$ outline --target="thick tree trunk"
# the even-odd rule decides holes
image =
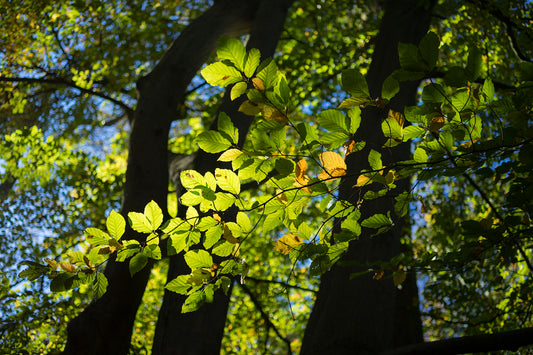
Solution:
[[[121,211],[124,216],[130,211],[142,211],[146,203],[154,199],[166,212],[168,181],[167,148],[169,128],[172,121],[176,116],[177,107],[193,77],[215,49],[218,38],[222,35],[234,35],[248,30],[254,18],[259,1],[251,0],[219,0],[207,11],[188,26],[172,45],[151,73],[138,81],[138,104],[133,118],[130,138],[128,164],[124,194]],[[90,305],[76,318],[69,323],[67,344],[64,353],[77,355],[86,354],[126,354],[130,346],[131,332],[137,309],[140,303],[150,272],[150,264],[132,278],[128,270],[128,263],[117,263],[111,260],[107,265],[105,273],[109,281],[109,286],[105,295]],[[140,238],[129,229],[125,238]]]
[[[398,290],[390,277],[377,281],[367,274],[350,280],[350,274],[365,270],[374,263],[388,260],[404,251],[401,243],[402,223],[397,223],[390,232],[372,237],[372,231],[364,230],[358,241],[352,242],[343,260],[356,261],[359,266],[345,267],[336,265],[322,277],[319,292],[305,333],[301,354],[374,354],[393,347],[422,341],[422,335],[415,275],[410,275]],[[399,66],[397,51],[398,42],[417,44],[428,30],[433,2],[416,0],[402,1],[389,0],[384,3],[384,14],[374,49],[373,58],[367,77],[371,97],[379,97],[383,80]],[[369,149],[381,151],[384,165],[409,158],[409,146],[405,145],[390,149],[381,149],[385,141],[381,129],[381,122],[387,113],[375,108],[369,108],[364,110],[357,138],[367,142],[365,150],[348,156],[347,161],[349,175],[368,167],[367,160]],[[401,85],[401,91],[391,103],[391,108],[401,112],[405,106],[414,104],[418,82]],[[365,202],[361,210],[363,218],[378,213],[393,211],[393,200],[388,198]],[[353,202],[359,194],[353,191],[354,180],[341,182],[339,198]],[[409,181],[400,183],[396,192],[408,191]]]
[[[219,353],[224,330],[229,298],[220,292],[216,295],[213,303],[204,305],[196,312],[181,315],[181,307],[186,297],[166,290],[159,314],[153,348],[153,354],[169,355],[174,354],[215,354]],[[260,49],[263,59],[273,55],[283,28],[287,11],[293,0],[262,0],[255,17],[247,47]],[[223,101],[219,110],[228,114],[234,124],[239,130],[239,144],[241,147],[252,121],[252,117],[242,114],[238,109],[243,100],[230,101],[228,89]],[[210,154],[200,151],[197,156],[191,168],[203,173],[211,171],[218,167],[228,168],[228,166],[217,161],[218,155]],[[169,281],[181,274],[186,274],[190,271],[181,254],[171,258],[167,277]],[[211,129],[217,129],[216,118],[211,125]]]

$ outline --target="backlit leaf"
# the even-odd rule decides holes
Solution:
[[[108,217],[106,221],[107,230],[109,231],[110,235],[114,237],[118,240],[121,238],[125,231],[125,227],[126,223],[124,217],[118,213],[113,210],[112,210]]]
[[[129,266],[130,275],[133,277],[136,273],[142,270],[146,265],[148,261],[148,257],[143,253],[138,253],[135,255],[130,259]]]
[[[335,152],[328,151],[320,154],[319,159],[321,164],[324,169],[318,177],[320,179],[327,179],[331,177],[340,177],[345,175],[347,167],[343,159],[339,154]]]
[[[302,239],[296,235],[292,234],[287,234],[278,239],[278,240],[275,245],[274,250],[282,253],[283,254],[288,254],[288,253],[299,245],[303,243]]]
[[[242,74],[234,68],[227,65],[221,62],[216,62],[207,66],[201,70],[201,74],[203,77],[210,85],[224,87],[242,80]]]

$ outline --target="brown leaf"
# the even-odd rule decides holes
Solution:
[[[67,262],[59,262],[59,266],[65,271],[72,273],[75,273],[76,271],[74,265],[71,264]]]
[[[264,84],[262,80],[259,78],[255,77],[251,79],[253,80],[252,81],[254,88],[262,92],[264,92],[265,88],[264,89]]]
[[[441,129],[444,126],[445,120],[443,116],[439,115],[440,116],[434,116],[431,121],[428,130],[434,133]]]

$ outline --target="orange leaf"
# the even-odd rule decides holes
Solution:
[[[252,78],[252,81],[254,88],[262,92],[265,90],[263,81],[259,78],[256,77]]]
[[[345,151],[345,156],[346,156],[352,153],[355,145],[355,141],[353,139],[349,139],[351,140],[346,141],[344,145]]]
[[[299,245],[303,243],[303,242],[300,237],[297,236],[293,234],[287,234],[278,239],[273,250],[281,252],[283,254],[288,254],[288,253]]]
[[[324,170],[318,177],[321,179],[327,179],[331,177],[340,177],[345,175],[347,167],[343,159],[338,153],[329,151],[328,152],[324,152],[319,155],[319,159],[324,169]]]
[[[305,159],[302,159],[296,164],[295,169],[295,174],[296,176],[294,185],[295,187],[299,187],[306,186],[307,185],[309,181],[309,177],[305,174],[306,168],[307,170],[308,165]],[[310,189],[308,187],[304,187],[302,190],[307,193],[310,193]]]
[[[357,180],[357,183],[352,187],[360,187],[368,185],[370,183],[372,179],[364,175],[360,175]]]
[[[388,114],[388,118],[397,121],[402,128],[403,128],[405,122],[405,118],[403,114],[402,113],[391,110],[389,110]]]

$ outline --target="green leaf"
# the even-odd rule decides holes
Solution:
[[[469,81],[473,82],[481,75],[482,69],[482,54],[480,50],[474,47],[469,50],[469,54],[466,69],[466,73],[468,77]]]
[[[426,65],[428,70],[433,70],[436,64],[438,57],[438,52],[440,41],[438,37],[434,32],[430,31],[423,37],[419,45],[420,54]]]
[[[50,290],[53,292],[63,292],[71,289],[75,280],[76,279],[77,279],[76,275],[73,274],[68,272],[62,272],[58,274],[51,280],[50,285]]]
[[[369,154],[368,159],[369,164],[373,171],[374,170],[379,170],[383,168],[383,166],[381,158],[381,153],[378,152],[372,149]]]
[[[192,312],[198,310],[205,302],[205,293],[202,291],[197,291],[188,296],[184,303],[183,303],[181,312],[184,313]]]
[[[167,244],[168,248],[168,254],[171,255],[177,254],[184,250],[187,246],[187,238],[185,234],[174,234],[169,237]]]
[[[263,223],[263,230],[267,231],[271,231],[272,230],[278,226],[283,222],[284,213],[284,209],[279,209],[275,212],[267,215]]]
[[[408,71],[419,71],[424,70],[424,66],[420,62],[418,58],[418,47],[413,44],[409,43],[399,43],[398,47],[398,51],[400,64],[402,68]]]
[[[136,273],[140,271],[146,266],[148,259],[148,258],[145,254],[141,253],[138,253],[135,255],[130,259],[129,266],[130,275],[133,277]]]
[[[244,71],[244,64],[246,53],[245,47],[237,38],[225,37],[221,37],[218,44],[217,55],[220,60],[228,60],[235,65],[236,68],[240,71]]]
[[[334,132],[343,132],[348,133],[346,123],[345,117],[343,113],[337,110],[331,109],[323,111],[319,114],[317,120],[319,125],[327,130]]]
[[[272,89],[277,85],[279,78],[279,74],[278,69],[274,61],[270,60],[268,63],[262,70],[257,73],[257,77],[262,80],[263,83],[266,91],[270,89]]]
[[[164,287],[170,291],[185,295],[187,294],[192,285],[189,281],[190,279],[190,275],[180,275],[168,283],[168,284]]]
[[[199,215],[197,210],[193,207],[189,207],[186,212],[186,221],[191,225],[195,225],[198,223],[199,219]]]
[[[426,149],[418,148],[417,148],[414,153],[413,158],[416,162],[423,163],[427,162],[428,160],[428,156],[425,150]]]
[[[352,69],[347,69],[342,72],[342,85],[343,89],[351,95],[355,97],[362,96],[367,97],[371,96],[369,95],[368,86],[365,77],[358,70]]]
[[[93,228],[91,227],[85,229],[84,233],[86,237],[87,242],[92,245],[96,246],[103,245],[107,245],[110,238],[110,236],[105,232],[97,228]]]
[[[365,95],[360,95],[358,96],[350,97],[346,99],[340,104],[338,108],[341,108],[350,109],[354,107],[361,106],[365,106],[373,101],[367,96]]]
[[[180,198],[181,203],[186,206],[195,206],[201,203],[204,199],[200,190],[196,189],[197,190],[191,190],[183,194]]]
[[[180,177],[181,185],[185,188],[189,190],[189,189],[193,189],[199,186],[205,186],[206,184],[205,178],[199,173],[197,171],[193,170],[185,170],[180,173]]]
[[[224,151],[232,146],[232,143],[227,139],[219,132],[210,130],[200,134],[196,137],[196,141],[200,148],[206,152],[211,153],[218,153]]]
[[[184,255],[184,259],[188,266],[192,269],[205,268],[209,268],[213,266],[213,261],[211,255],[207,251],[203,250],[191,250]]]
[[[444,90],[439,84],[431,83],[430,84],[425,86],[423,90],[422,97],[423,102],[426,103],[441,103],[447,98],[443,95],[444,91]]]
[[[244,67],[244,73],[246,77],[250,78],[254,75],[255,71],[259,65],[260,61],[260,56],[261,58],[260,51],[256,48],[252,48],[247,54]]]
[[[222,228],[220,225],[216,225],[206,230],[205,235],[205,237],[203,245],[205,249],[210,249],[213,245],[219,241],[223,233]]]
[[[236,199],[235,196],[229,193],[217,192],[216,194],[216,198],[214,202],[215,209],[218,211],[224,211],[231,207],[235,202]]]
[[[354,134],[356,133],[360,125],[361,121],[361,109],[358,107],[352,107],[348,112],[347,117],[348,115],[349,125],[349,133]]]
[[[228,256],[233,252],[235,245],[224,240],[221,240],[214,246],[212,252],[216,255],[223,257],[227,257]]]
[[[386,215],[382,214],[376,214],[366,219],[361,222],[361,226],[369,228],[378,229],[383,227],[387,227],[392,226],[392,221]]]
[[[221,62],[216,62],[207,66],[201,70],[201,74],[203,77],[210,85],[224,87],[231,84],[241,81],[242,77],[241,73],[234,68],[227,65]]]
[[[97,299],[104,295],[107,289],[108,283],[108,281],[104,274],[100,272],[98,272],[95,277],[92,287],[94,298]]]
[[[384,99],[389,100],[393,98],[399,91],[400,89],[398,81],[393,77],[393,75],[388,76],[383,83],[381,97]]]
[[[495,92],[494,84],[490,78],[486,78],[484,82],[482,90],[482,92],[485,98],[485,101],[488,103],[492,102],[494,98]]]
[[[138,232],[143,233],[151,233],[152,231],[151,224],[150,222],[144,214],[136,212],[129,212],[128,215],[132,229]]]
[[[279,158],[275,160],[275,168],[279,174],[283,176],[287,176],[293,173],[295,165],[295,163],[291,160],[284,158]]]
[[[236,221],[244,233],[248,233],[252,231],[253,227],[249,218],[246,213],[242,212],[238,212],[237,214]]]
[[[241,81],[241,82],[236,83],[231,89],[230,93],[230,97],[232,101],[243,95],[246,91],[247,89],[247,85],[246,83]]]
[[[119,262],[123,262],[128,258],[134,255],[140,251],[140,243],[136,240],[125,240],[122,242],[124,247],[119,251],[118,251],[116,260]]]
[[[424,135],[426,131],[423,127],[410,125],[412,126],[408,126],[403,129],[403,137],[405,141],[423,136]]]
[[[344,145],[344,144],[349,138],[349,137],[346,133],[340,132],[331,132],[326,134],[325,134],[320,141],[323,145],[328,145],[330,149],[336,149]]]
[[[240,180],[238,176],[233,171],[226,169],[220,169],[218,167],[215,171],[215,177],[218,185],[221,189],[229,192],[236,195],[240,194]]]
[[[144,210],[144,214],[151,223],[151,229],[153,230],[157,230],[162,223],[163,219],[163,214],[161,209],[156,202],[152,200],[146,205]]]
[[[402,270],[398,270],[393,273],[393,281],[395,286],[399,286],[400,285],[405,281],[406,277],[406,273]]]
[[[234,145],[238,143],[239,134],[238,136],[238,129],[234,127],[234,126],[230,118],[226,113],[222,112],[220,112],[217,119],[217,125],[218,131],[225,133],[229,138],[230,136],[231,141]]]
[[[114,237],[117,241],[121,238],[125,231],[125,227],[126,223],[124,217],[118,213],[113,210],[112,210],[106,221],[107,230],[109,231],[110,235]]]
[[[386,118],[388,119],[383,120],[381,125],[383,133],[385,137],[389,137],[400,141],[401,142],[403,138],[402,135],[402,128],[398,122],[397,120]]]

